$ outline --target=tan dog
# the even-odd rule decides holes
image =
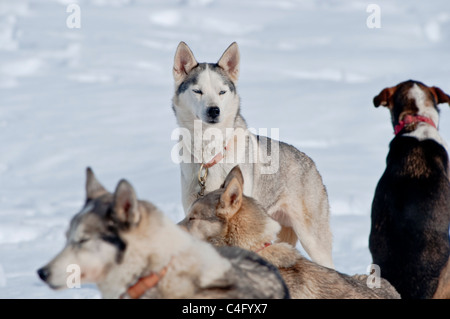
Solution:
[[[66,271],[69,265],[79,265],[81,283],[96,283],[104,298],[228,298],[288,298],[288,290],[276,268],[255,254],[236,247],[225,249],[216,249],[210,245],[191,236],[177,226],[153,205],[149,202],[138,200],[132,186],[125,180],[120,181],[114,194],[109,193],[96,179],[92,171],[87,169],[87,198],[84,208],[72,219],[67,235],[66,246],[56,257],[45,266],[38,270],[38,276],[53,289],[67,289],[68,276],[72,274]]]
[[[289,289],[292,298],[399,298],[399,294],[395,290],[386,280],[381,279],[381,288],[370,289],[366,283],[368,276],[364,275],[352,277],[338,272],[332,269],[318,265],[302,256],[296,248],[287,243],[272,243],[280,229],[279,225],[267,214],[262,206],[254,199],[243,195],[243,178],[240,169],[237,165],[228,175],[222,187],[197,200],[193,205],[187,217],[178,224],[185,228],[192,234],[217,246],[236,246],[256,252],[273,264],[278,267]]]

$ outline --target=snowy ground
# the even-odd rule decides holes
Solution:
[[[99,294],[93,285],[57,293],[52,291],[37,278],[36,271],[62,248],[68,220],[82,207],[84,197],[85,167],[91,166],[103,184],[112,190],[120,178],[127,178],[136,188],[140,198],[152,201],[175,221],[181,220],[179,167],[171,161],[170,152],[175,143],[169,138],[176,124],[171,108],[173,55],[180,40],[187,42],[199,61],[215,62],[230,43],[237,40],[241,51],[241,75],[238,89],[242,99],[242,113],[251,128],[280,128],[280,139],[293,144],[313,158],[321,173],[329,193],[332,214],[331,225],[334,237],[333,256],[337,270],[350,274],[364,273],[371,260],[367,242],[370,229],[370,207],[375,186],[383,171],[389,142],[393,136],[387,109],[373,107],[372,98],[383,88],[411,78],[450,91],[450,4],[447,0],[433,1],[375,1],[381,7],[381,29],[369,29],[366,24],[368,1],[308,0],[304,1],[188,0],[167,1],[99,0],[2,0],[0,4],[0,298],[98,298]],[[81,10],[81,29],[69,29],[66,25],[68,3],[79,3]],[[441,108],[441,135],[450,142],[450,110],[445,104]]]

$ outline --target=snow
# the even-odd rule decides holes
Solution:
[[[329,194],[331,209],[331,226],[334,238],[333,255],[336,269],[347,274],[365,273],[372,260],[367,246],[370,227],[370,208],[375,186],[384,169],[388,145],[393,136],[387,109],[373,107],[371,99],[384,88],[411,78],[450,91],[450,4],[444,0],[434,1],[432,6],[422,1],[377,0],[381,10],[381,28],[369,29],[366,24],[368,0],[329,1],[169,0],[142,1],[136,0],[73,0],[17,0],[0,2],[0,298],[100,298],[94,284],[58,292],[50,290],[36,275],[36,270],[50,260],[64,245],[64,234],[70,219],[81,207],[84,201],[85,167],[91,166],[102,183],[111,191],[122,177],[134,184],[140,198],[152,201],[175,222],[182,218],[179,169],[171,160],[171,149],[177,143],[169,138],[177,125],[170,105],[173,91],[172,64],[176,47],[181,40],[187,42],[199,61],[215,62],[232,41],[238,41],[241,53],[241,71],[238,89],[242,99],[242,114],[252,128],[279,128],[280,139],[294,145],[312,157],[321,172]],[[81,9],[81,29],[66,27],[67,5],[77,3]],[[443,139],[450,140],[450,109],[442,104],[440,130]]]

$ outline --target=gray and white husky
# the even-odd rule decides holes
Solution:
[[[289,292],[277,269],[256,254],[236,247],[224,250],[215,248],[207,243],[194,238],[171,221],[151,203],[137,199],[134,189],[126,180],[120,181],[112,195],[97,180],[92,171],[88,168],[86,185],[87,197],[84,208],[71,220],[67,235],[67,242],[62,251],[45,266],[38,270],[39,277],[54,289],[65,289],[74,280],[72,270],[75,264],[79,269],[79,283],[96,283],[104,298],[282,298],[289,298]]]
[[[251,133],[240,112],[240,98],[237,92],[237,85],[240,61],[238,45],[232,42],[217,63],[198,63],[187,45],[181,41],[176,51],[173,69],[175,84],[175,92],[172,102],[176,118],[180,128],[189,133],[180,137],[180,147],[175,150],[183,157],[180,161],[182,189],[182,202],[186,214],[196,198],[220,187],[227,175],[235,165],[239,164],[246,183],[244,187],[244,194],[253,197],[263,205],[271,217],[278,221],[282,227],[278,239],[295,245],[298,239],[313,261],[333,269],[332,252],[332,237],[329,225],[329,206],[327,193],[320,174],[311,158],[291,145]]]

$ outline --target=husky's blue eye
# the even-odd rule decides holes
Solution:
[[[225,90],[221,90],[219,93],[219,95],[222,95],[226,93],[226,91]]]
[[[203,95],[202,94],[204,93],[200,90],[194,89],[192,91],[197,94]]]

